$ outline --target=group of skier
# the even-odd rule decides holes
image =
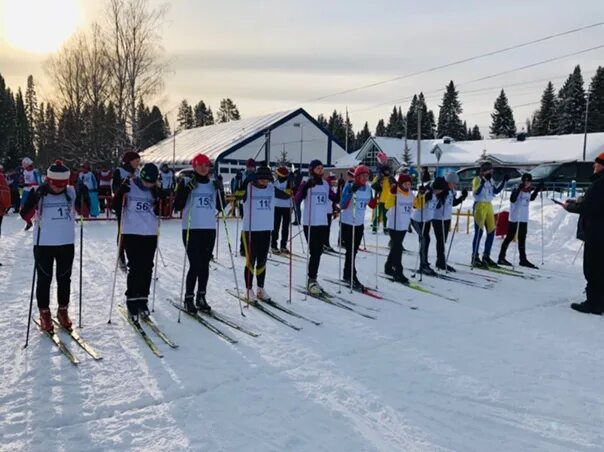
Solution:
[[[419,271],[427,275],[436,275],[428,260],[431,229],[436,240],[436,269],[448,272],[456,271],[448,262],[445,246],[451,226],[453,207],[461,205],[469,194],[466,190],[457,191],[458,178],[455,173],[437,177],[429,184],[422,184],[414,194],[410,176],[404,172],[395,177],[384,170],[379,184],[369,184],[370,170],[364,165],[349,169],[346,182],[336,187],[325,175],[325,168],[320,160],[312,160],[308,167],[308,176],[295,191],[293,175],[286,167],[277,167],[275,174],[266,166],[256,167],[255,162],[249,162],[249,171],[236,187],[235,194],[240,203],[243,216],[241,236],[246,302],[255,303],[271,299],[264,286],[269,253],[290,255],[292,213],[297,203],[302,203],[301,218],[292,218],[301,223],[307,245],[306,292],[314,297],[327,294],[318,282],[320,262],[330,235],[329,216],[339,215],[338,243],[344,250],[343,282],[360,291],[366,290],[358,278],[355,261],[363,238],[367,206],[386,216],[385,228],[390,236],[389,251],[384,266],[384,273],[398,283],[409,284],[402,265],[403,239],[412,226],[419,238]],[[53,331],[53,321],[50,312],[50,287],[56,265],[58,323],[67,329],[73,326],[68,313],[71,274],[74,259],[76,192],[70,184],[70,170],[59,160],[48,168],[44,183],[32,168],[26,168],[28,184],[20,214],[27,223],[36,218],[33,240],[37,282],[35,290],[42,330]],[[133,320],[150,315],[148,303],[162,215],[171,193],[171,187],[159,185],[160,171],[153,163],[140,167],[140,155],[127,151],[112,178],[114,195],[112,205],[118,220],[118,263],[127,271],[126,306]],[[211,311],[206,295],[218,224],[216,215],[225,215],[225,194],[221,175],[212,173],[212,163],[206,155],[200,153],[192,160],[193,176],[184,178],[176,185],[174,203],[170,208],[182,213],[182,241],[189,264],[182,307],[190,313]],[[496,263],[490,257],[496,225],[492,201],[505,185],[505,179],[496,187],[492,180],[492,165],[484,162],[472,184],[475,232],[472,244],[472,266],[477,267],[511,266],[505,255],[512,240],[517,239],[521,266],[536,268],[527,258],[525,247],[530,204],[545,187],[533,185],[530,174],[523,175],[521,184],[511,192],[509,226]],[[604,152],[594,163],[593,184],[581,199],[563,204],[568,211],[581,214],[579,237],[585,241],[584,271],[587,282],[587,301],[572,306],[581,312],[604,313],[601,257],[604,253],[602,245]],[[484,228],[487,233],[483,256],[479,258],[479,247]],[[388,189],[388,196],[381,196],[384,189]]]

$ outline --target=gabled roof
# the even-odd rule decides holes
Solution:
[[[298,115],[302,114],[317,127],[323,131],[330,139],[341,146],[336,139],[303,109],[291,110],[202,127],[185,130],[156,144],[146,149],[142,153],[143,160],[152,161],[157,164],[164,163],[172,163],[175,144],[176,148],[176,163],[187,163],[201,151],[212,160],[218,159],[223,154],[230,153],[253,140],[262,136],[268,129],[272,129]]]

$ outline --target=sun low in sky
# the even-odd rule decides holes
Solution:
[[[0,40],[19,50],[41,54],[46,54],[56,51],[77,29],[81,24],[83,15],[78,0],[0,0]]]

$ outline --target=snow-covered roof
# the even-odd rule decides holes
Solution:
[[[519,141],[515,138],[453,142],[446,144],[441,140],[421,140],[422,159],[421,164],[431,166],[436,165],[436,156],[432,152],[437,145],[442,152],[441,165],[454,165],[459,166],[470,165],[482,159],[485,155],[504,164],[512,165],[527,166],[535,165],[543,162],[573,160],[582,160],[584,134],[527,137],[524,141]],[[356,152],[336,161],[334,166],[341,167],[347,167],[357,164],[371,148],[374,144],[390,157],[402,162],[402,157],[404,146],[404,139],[381,137],[371,138]],[[604,151],[604,133],[591,133],[587,135],[586,156],[587,161],[594,160],[599,153]],[[410,151],[413,162],[417,161],[417,140],[407,140],[407,146]]]
[[[300,109],[286,111],[208,126],[185,130],[150,147],[142,152],[142,157],[145,162],[152,162],[157,164],[172,163],[174,157],[177,165],[187,165],[196,154],[203,152],[212,160],[223,159],[228,155],[230,159],[245,159],[255,156],[264,144],[264,135],[267,130],[271,130],[271,160],[273,160],[283,151],[289,152],[290,157],[297,157],[300,147],[301,134],[300,125],[303,129],[302,134],[304,142],[304,155],[305,161],[312,158],[319,158],[327,160],[329,155],[332,161],[346,155],[342,146],[305,111]],[[264,153],[260,152],[258,159],[263,159]],[[297,158],[291,159],[297,162]]]

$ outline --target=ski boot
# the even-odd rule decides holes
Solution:
[[[539,268],[526,259],[521,259],[519,263],[519,266],[528,268],[533,269],[537,269]]]
[[[247,288],[245,294],[246,299],[248,303],[253,304],[257,304],[258,300],[254,291],[252,288]]]
[[[475,268],[485,268],[487,267],[485,263],[482,261],[478,255],[474,255],[472,259],[471,266]]]
[[[321,296],[325,293],[324,292],[323,288],[319,285],[316,279],[309,279],[307,289],[308,293],[313,296]]]
[[[289,256],[290,252],[287,247],[283,246],[282,246],[280,250],[280,253],[283,254],[288,254]]]
[[[147,298],[143,298],[139,300],[138,304],[138,308],[139,316],[144,319],[145,319],[149,318],[150,314],[150,312],[148,306],[148,300]]]
[[[363,293],[366,289],[364,285],[360,283],[360,281],[355,277],[353,280],[353,290],[355,290]]]
[[[33,223],[30,221],[28,221],[26,225],[24,230],[27,231],[33,227]]]
[[[336,253],[335,249],[333,248],[329,245],[324,245],[323,247],[323,251],[326,252]]]
[[[272,254],[278,255],[281,254],[281,250],[275,246],[270,248],[272,249],[271,250]]]
[[[256,292],[256,296],[258,300],[263,301],[269,301],[272,299],[271,298],[263,287],[258,287]]]
[[[127,308],[129,314],[131,319],[136,322],[138,322],[139,314],[139,309],[138,298],[127,298],[126,302]]]
[[[511,267],[513,266],[512,263],[506,260],[505,257],[500,256],[498,259],[497,264],[500,266],[507,266]]]
[[[196,309],[201,312],[210,313],[212,308],[210,306],[207,302],[206,297],[204,292],[197,292],[196,297]]]
[[[66,306],[59,306],[58,310],[57,311],[57,319],[63,328],[70,330],[72,327],[72,322],[69,317],[68,311],[68,307]]]
[[[590,304],[587,300],[581,303],[572,303],[571,306],[572,309],[578,312],[591,314],[598,315],[604,315],[604,307],[600,307],[594,306],[591,302]]]
[[[389,276],[393,277],[395,276],[395,272],[393,268],[390,266],[385,265],[384,269],[384,273]]]
[[[409,284],[409,279],[406,277],[405,277],[403,273],[399,273],[394,275],[394,281],[398,283],[405,284]]]
[[[191,294],[186,294],[184,298],[184,308],[187,312],[191,314],[195,314],[197,311],[197,309],[194,303],[194,296]]]
[[[499,267],[496,262],[491,259],[490,256],[484,255],[482,260],[486,267],[497,268]]]
[[[429,264],[428,265],[427,263],[420,266],[420,273],[424,274],[422,275],[432,276],[436,276],[436,272],[431,268]]]
[[[53,333],[54,331],[52,319],[51,314],[49,309],[41,309],[40,312],[40,326],[42,330],[49,333]]]

